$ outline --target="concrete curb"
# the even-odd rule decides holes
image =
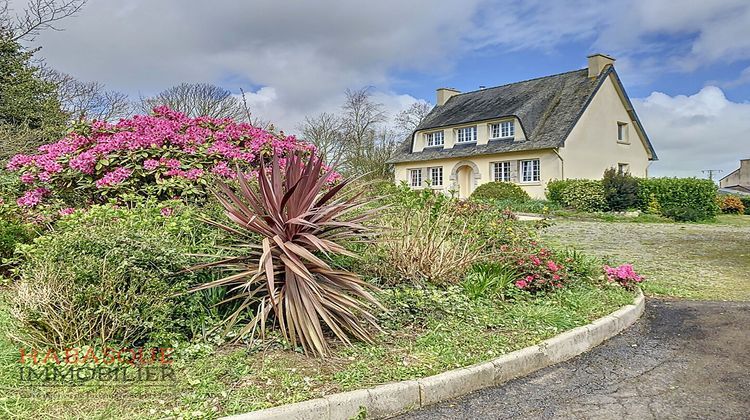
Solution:
[[[537,345],[518,350],[490,361],[424,378],[381,385],[373,388],[340,393],[316,399],[228,417],[233,420],[302,419],[344,420],[356,417],[361,411],[366,410],[367,418],[386,418],[418,408],[459,397],[480,389],[500,384],[574,357],[589,350],[623,331],[637,321],[645,310],[645,298],[640,290],[633,303],[622,308],[585,326],[578,327],[546,340]]]

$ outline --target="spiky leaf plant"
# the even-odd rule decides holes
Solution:
[[[219,181],[215,194],[233,225],[211,222],[234,237],[236,243],[230,248],[238,255],[202,266],[213,266],[231,270],[231,275],[195,288],[199,290],[226,285],[231,292],[231,300],[241,302],[226,320],[227,327],[233,327],[245,312],[254,311],[254,316],[241,330],[239,336],[259,333],[263,336],[271,312],[285,339],[294,346],[301,344],[305,352],[321,356],[327,356],[330,350],[325,334],[326,328],[348,345],[352,337],[368,342],[373,342],[368,325],[378,328],[375,318],[369,311],[374,307],[383,308],[370,292],[373,288],[356,274],[331,267],[321,256],[336,254],[354,256],[342,245],[342,241],[367,239],[371,233],[362,223],[373,215],[374,211],[361,210],[363,203],[359,193],[342,193],[352,180],[343,180],[331,186],[327,181],[334,170],[325,168],[322,158],[312,155],[308,158],[297,151],[288,160],[284,171],[275,157],[270,168],[261,165],[256,190],[241,173],[238,177],[238,188]],[[258,235],[262,238],[261,245],[257,245]]]

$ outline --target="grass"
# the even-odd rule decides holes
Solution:
[[[750,299],[750,215],[719,215],[715,221],[700,223],[604,223],[600,221],[558,220],[544,234],[547,239],[559,245],[567,246],[610,259],[614,263],[632,262],[639,272],[646,275],[648,279],[643,288],[648,295],[703,300],[729,300],[746,301]]]
[[[147,386],[137,383],[121,386],[92,385],[57,387],[30,386],[18,383],[17,374],[18,346],[0,336],[0,418],[160,418],[169,417],[192,418],[214,418],[319,397],[324,395],[388,382],[422,377],[487,360],[534,343],[602,316],[632,301],[632,294],[618,287],[596,287],[582,282],[546,297],[522,299],[512,303],[495,300],[470,300],[457,289],[441,290],[398,289],[385,292],[382,298],[392,310],[383,316],[382,323],[390,333],[380,335],[375,345],[357,344],[352,347],[338,347],[333,358],[323,361],[309,357],[272,341],[260,349],[224,345],[216,350],[201,344],[182,349],[175,365],[178,380],[165,386]],[[13,328],[8,306],[0,292],[0,329]]]

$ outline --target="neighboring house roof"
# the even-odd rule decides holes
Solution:
[[[604,81],[612,73],[631,111],[632,106],[613,67],[609,67],[596,78],[588,78],[588,68],[460,94],[451,97],[444,105],[435,107],[409,137],[403,142],[389,162],[393,163],[461,157],[519,151],[556,148],[563,146],[565,140]],[[452,148],[428,148],[420,152],[412,152],[414,135],[416,131],[515,116],[526,135],[526,141],[500,140],[491,140],[485,145],[468,144],[464,145],[457,144]],[[653,160],[658,159],[647,136],[645,140]],[[633,110],[631,114],[641,133],[646,134]]]
[[[718,191],[724,193],[731,194],[750,195],[750,188],[746,188],[742,186],[737,185],[735,186],[730,186],[721,188],[720,187]]]
[[[739,174],[740,170],[740,168],[737,169],[731,172],[727,175],[723,177],[718,181],[721,182],[730,177],[734,175],[735,175]]]

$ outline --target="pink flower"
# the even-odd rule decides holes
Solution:
[[[534,265],[538,265],[537,266],[541,264],[541,261],[537,256],[533,255],[529,257],[531,258],[530,259]]]
[[[144,161],[143,166],[146,170],[153,170],[159,167],[160,165],[159,161],[154,159],[148,159]]]
[[[49,190],[45,188],[38,188],[28,191],[21,197],[17,201],[17,205],[24,207],[33,207],[40,203],[43,197],[49,194]]]
[[[515,284],[518,288],[523,289],[527,287],[528,283],[524,280],[519,280],[515,282]]]
[[[553,272],[557,272],[559,269],[559,268],[555,263],[554,261],[550,260],[547,261],[547,266],[549,270]]]
[[[222,161],[214,166],[211,170],[212,173],[226,178],[235,178],[237,173],[228,167],[226,162]]]
[[[122,167],[120,167],[106,174],[100,179],[96,181],[97,188],[112,186],[119,184],[131,176],[132,170]]]
[[[75,212],[75,209],[71,207],[67,207],[69,208],[60,209],[58,212],[60,216],[64,216],[69,215]]]
[[[173,213],[173,209],[168,207],[165,207],[160,210],[162,216],[167,217],[171,216]]]
[[[33,183],[36,179],[36,175],[34,173],[30,172],[24,172],[20,177],[21,182],[25,184],[29,184]]]

